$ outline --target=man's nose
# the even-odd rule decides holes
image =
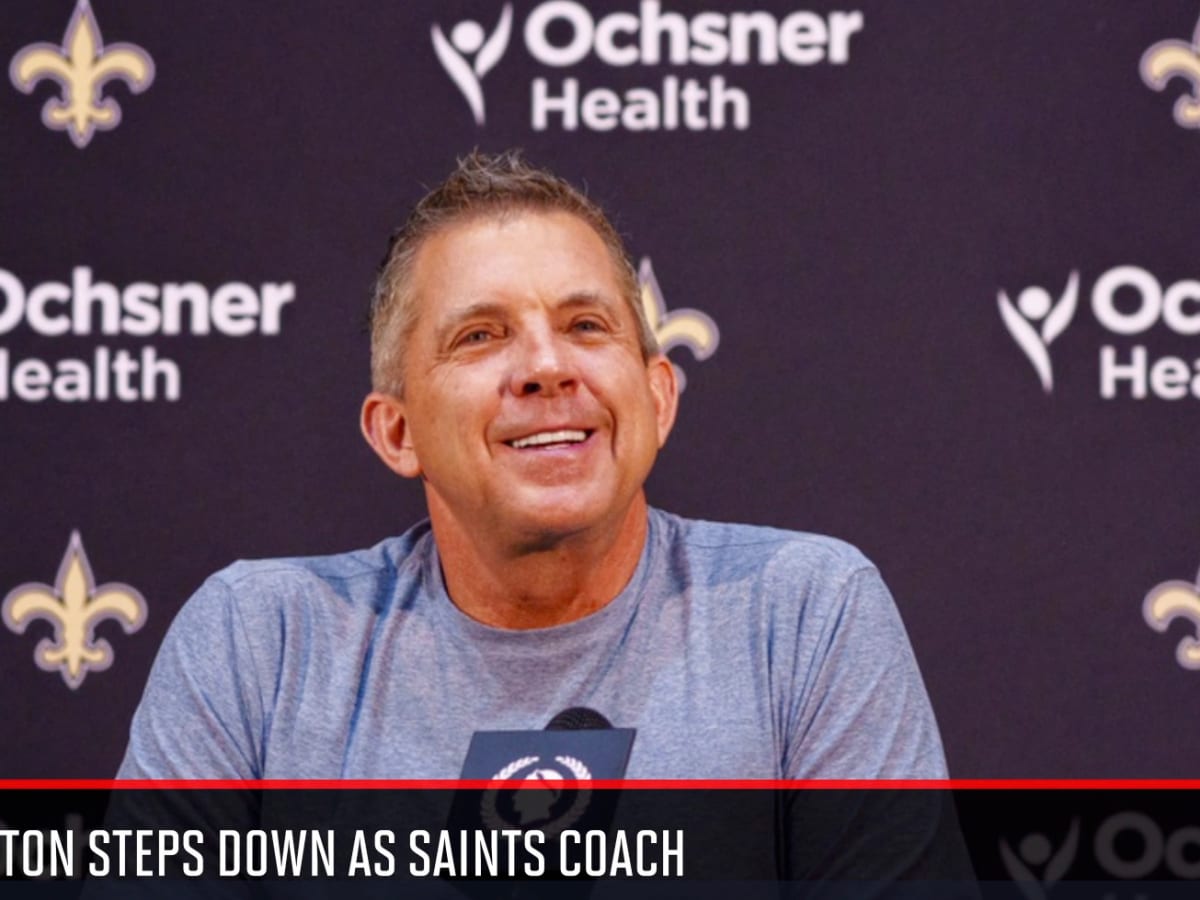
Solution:
[[[517,355],[512,374],[511,391],[518,396],[526,396],[534,394],[553,395],[572,388],[577,384],[578,376],[571,352],[563,336],[549,330],[526,333],[517,343]]]

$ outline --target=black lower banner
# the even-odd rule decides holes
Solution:
[[[77,789],[35,787],[0,791],[0,897],[28,898],[231,897],[439,898],[684,897],[974,898],[1136,900],[1196,895],[1200,874],[1200,790],[1084,789],[767,788],[599,786],[585,782],[538,781],[430,788],[282,788],[265,786]]]

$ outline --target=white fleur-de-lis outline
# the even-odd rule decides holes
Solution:
[[[1040,331],[1018,311],[1003,289],[998,292],[997,302],[1001,316],[1008,331],[1029,359],[1038,375],[1044,391],[1048,394],[1053,390],[1053,376],[1048,347],[1067,328],[1075,313],[1078,297],[1079,271],[1072,271],[1062,297],[1052,307],[1043,320]]]
[[[467,62],[446,37],[439,25],[435,23],[431,29],[432,41],[438,58],[469,104],[476,124],[482,126],[485,122],[485,106],[481,83],[482,78],[495,66],[505,52],[510,35],[513,12],[511,2],[504,6],[495,29],[476,53],[473,64]]]
[[[46,42],[27,45],[14,56],[9,67],[10,80],[18,90],[28,94],[43,79],[54,80],[62,89],[61,96],[48,99],[42,109],[42,124],[53,130],[66,130],[72,142],[81,149],[87,146],[97,130],[112,130],[121,122],[121,107],[113,97],[102,97],[103,86],[115,77],[123,80],[133,94],[142,93],[153,83],[155,72],[153,60],[143,48],[127,42],[105,46],[89,0],[78,0],[65,32],[61,46]]]
[[[650,328],[664,354],[678,345],[687,347],[697,361],[703,361],[711,357],[718,347],[720,340],[719,330],[713,319],[703,312],[689,308],[684,308],[668,311],[663,294],[656,277],[649,257],[643,257],[640,263],[638,275],[642,306]],[[673,362],[680,391],[686,387],[686,377],[681,367]]]
[[[1077,854],[1080,826],[1079,818],[1074,818],[1062,845],[1047,862],[1041,878],[1037,877],[1012,849],[1006,840],[1000,839],[999,848],[1001,857],[1006,869],[1021,893],[1028,900],[1045,900],[1049,889],[1067,874]]]
[[[1200,670],[1200,591],[1196,588],[1200,580],[1199,575],[1196,584],[1181,580],[1173,580],[1161,583],[1147,593],[1142,606],[1143,620],[1156,631],[1164,634],[1175,619],[1186,619],[1192,626],[1196,633],[1182,637],[1176,648],[1176,660],[1181,667],[1191,670]]]
[[[1178,77],[1190,82],[1191,92],[1180,96],[1176,101],[1173,108],[1174,121],[1183,128],[1200,129],[1200,22],[1198,22],[1191,42],[1175,39],[1164,40],[1154,44],[1143,53],[1139,63],[1139,72],[1144,83],[1153,90],[1163,91],[1172,78]]]

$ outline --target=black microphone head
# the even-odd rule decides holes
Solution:
[[[609,729],[613,727],[611,722],[603,715],[592,709],[584,707],[572,707],[562,711],[553,717],[547,725],[545,730],[586,730]]]

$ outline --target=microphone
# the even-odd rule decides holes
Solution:
[[[561,731],[612,729],[613,725],[604,715],[590,708],[584,707],[571,707],[556,714],[545,727],[545,731]]]
[[[505,731],[476,731],[472,737],[460,777],[465,780],[516,781],[608,780],[623,778],[636,734],[636,729],[615,727],[602,713],[588,707],[569,707],[553,716],[543,730]]]
[[[614,727],[610,720],[595,709],[575,705],[555,714],[542,730],[502,731],[476,731],[472,736],[462,768],[461,780],[487,782],[484,788],[456,791],[447,830],[522,835],[523,844],[509,849],[505,862],[505,872],[514,867],[529,874],[529,861],[540,856],[546,868],[536,871],[554,874],[564,859],[573,859],[583,849],[577,840],[564,846],[559,843],[560,835],[569,830],[578,834],[609,830],[615,817],[617,793],[593,789],[591,782],[623,779],[637,730]]]

